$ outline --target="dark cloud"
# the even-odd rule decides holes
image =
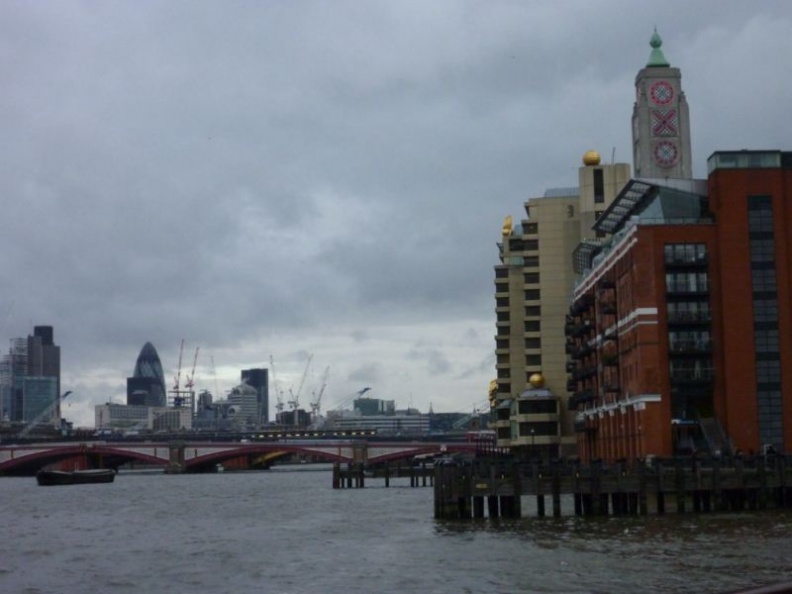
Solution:
[[[340,398],[373,383],[373,395],[436,410],[460,410],[484,397],[493,372],[492,272],[501,222],[507,213],[522,217],[522,202],[548,187],[574,185],[581,154],[590,148],[629,162],[634,76],[647,60],[652,27],[658,26],[671,64],[680,67],[691,111],[695,173],[705,175],[705,159],[714,149],[786,147],[792,126],[787,111],[791,8],[787,2],[672,1],[653,5],[625,0],[601,2],[332,2],[250,3],[230,2],[109,3],[7,2],[0,5],[0,191],[3,203],[0,262],[5,281],[0,289],[0,339],[25,335],[33,324],[53,324],[63,351],[65,383],[75,387],[71,408],[79,419],[90,421],[92,404],[120,397],[141,345],[151,339],[171,375],[182,339],[203,349],[198,377],[225,390],[237,382],[239,368],[266,364],[273,354],[285,386],[299,381],[309,352],[316,370],[333,367],[327,395]]]

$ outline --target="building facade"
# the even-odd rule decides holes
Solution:
[[[127,404],[134,406],[150,406],[161,407],[166,405],[166,391],[162,364],[155,348],[151,342],[146,342],[142,348],[137,358],[132,376],[127,379]]]
[[[590,230],[594,222],[606,209],[630,175],[629,164],[601,164],[599,155],[592,150],[584,155],[577,187],[547,190],[542,197],[529,199],[525,204],[526,217],[516,226],[507,218],[499,248],[500,264],[495,267],[496,335],[496,360],[497,386],[494,403],[495,426],[499,446],[542,452],[548,456],[573,455],[576,445],[573,417],[567,410],[567,380],[565,342],[563,330],[569,301],[576,277],[573,265],[573,252],[583,239],[596,243],[600,239]],[[556,412],[550,413],[547,405],[535,405],[536,389],[541,388],[542,399],[554,396]]]
[[[53,326],[35,326],[33,334],[24,339],[20,338],[12,340],[9,352],[0,363],[0,421],[15,423],[49,425],[55,428],[60,426],[61,413],[60,406],[60,347],[54,343]]]
[[[241,381],[248,384],[256,390],[258,402],[258,425],[269,423],[269,373],[267,368],[254,368],[241,371]]]
[[[595,226],[614,237],[599,252],[591,252],[590,265],[574,293],[567,326],[571,376],[576,388],[569,406],[575,410],[579,454],[585,459],[610,459],[702,453],[715,454],[760,451],[771,446],[780,452],[792,449],[792,381],[783,371],[792,365],[792,321],[787,303],[792,299],[792,260],[790,256],[792,225],[792,154],[778,151],[715,152],[708,161],[709,176],[706,182],[676,180],[665,185],[633,179]]]

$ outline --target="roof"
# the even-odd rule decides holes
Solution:
[[[564,187],[560,188],[548,188],[545,192],[543,198],[555,198],[568,197],[579,196],[580,192],[579,187]]]
[[[594,224],[593,229],[604,233],[613,234],[623,227],[630,218],[637,217],[647,223],[684,223],[699,222],[708,216],[706,181],[685,179],[631,179],[624,187],[619,194]]]
[[[666,59],[661,48],[662,44],[662,40],[656,29],[655,29],[650,41],[650,46],[653,48],[651,52],[647,67],[651,68],[658,67],[669,67],[670,63]]]

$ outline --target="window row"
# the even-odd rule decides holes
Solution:
[[[665,278],[667,292],[679,293],[694,292],[707,292],[709,289],[708,274],[703,271],[698,273],[666,273]]]
[[[705,244],[697,243],[695,244],[666,244],[664,247],[664,259],[666,264],[675,263],[694,263],[707,261],[707,250]]]

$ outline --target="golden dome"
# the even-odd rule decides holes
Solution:
[[[584,153],[583,158],[583,162],[585,166],[592,166],[599,165],[601,161],[600,155],[597,151],[591,150]]]
[[[541,373],[535,373],[530,376],[529,382],[534,389],[542,388],[544,384],[544,379]]]

